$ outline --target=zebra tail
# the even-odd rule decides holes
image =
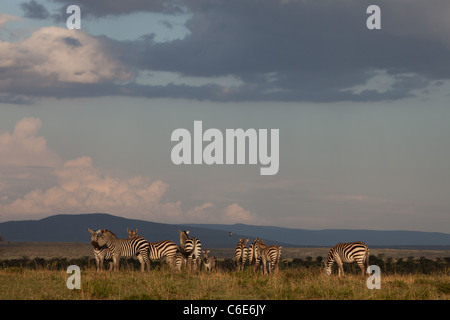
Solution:
[[[367,273],[368,271],[367,270],[369,266],[369,261],[370,251],[371,250],[367,249],[365,255],[364,264],[366,272]]]

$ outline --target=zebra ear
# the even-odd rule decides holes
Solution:
[[[94,235],[95,231],[91,230],[89,227],[88,230],[92,235],[93,233]]]
[[[130,233],[130,230],[127,226],[127,233]]]
[[[138,229],[136,228],[134,232],[137,234],[138,233]]]

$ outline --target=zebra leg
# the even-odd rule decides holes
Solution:
[[[338,275],[339,279],[341,276],[341,272],[343,277],[345,276],[343,267],[343,263],[339,260],[338,262],[339,270],[339,277]]]
[[[100,266],[100,259],[98,255],[95,255],[96,264],[97,272],[101,271],[100,270],[99,268]]]
[[[141,254],[137,256],[138,259],[140,263],[141,267],[141,272],[144,272],[145,270],[145,263],[144,259]]]
[[[114,271],[117,272],[119,271],[119,267],[120,257],[118,255],[114,255],[113,257]]]
[[[262,268],[263,275],[267,274],[266,265],[266,259],[264,255],[263,254],[261,258]]]
[[[359,263],[358,264],[359,268],[360,267],[363,280],[365,277],[365,263],[361,262]]]

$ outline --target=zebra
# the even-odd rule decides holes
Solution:
[[[255,239],[249,246],[248,252],[249,264],[250,266],[254,264],[254,271],[256,270],[257,266],[257,259],[256,254],[257,254],[255,249],[257,242],[261,241],[260,240],[259,238],[255,238]]]
[[[277,273],[279,269],[278,270],[279,261],[281,256],[281,252],[282,246],[272,245],[268,247],[266,245],[265,247],[259,246],[258,250],[261,249],[260,254],[261,259],[263,267],[263,274],[267,274],[272,272],[273,268]],[[267,266],[268,263],[268,268]]]
[[[199,266],[202,251],[201,250],[201,241],[196,238],[189,238],[190,231],[183,231],[179,230],[180,238],[180,244],[179,248],[181,253],[186,257],[188,264],[189,268],[196,270]]]
[[[93,246],[93,251],[96,262],[97,271],[99,271],[103,269],[103,265],[104,259],[110,260],[112,259],[112,255],[110,250],[109,249],[106,245],[100,246],[98,243],[98,235],[100,232],[100,230],[94,231],[89,228],[88,229],[88,230],[91,234],[91,243]],[[112,270],[113,266],[112,262],[110,262],[110,266],[109,268],[110,272]]]
[[[186,266],[186,261],[187,263],[185,256],[178,252],[177,253],[173,258],[173,269],[178,272],[180,272],[182,268]]]
[[[351,263],[356,261],[361,270],[363,279],[365,274],[365,271],[369,265],[369,257],[370,251],[367,245],[363,242],[357,241],[358,242],[344,243],[339,243],[332,247],[329,252],[325,264],[325,268],[324,272],[328,277],[332,271],[332,266],[335,261],[338,265],[340,269],[338,275],[340,279],[341,273],[344,277],[343,263]]]
[[[147,265],[150,270],[149,249],[149,245],[147,240],[140,236],[136,236],[132,238],[124,239],[117,239],[116,235],[112,231],[105,229],[101,229],[101,235],[98,239],[99,245],[105,245],[108,247],[112,254],[114,266],[114,271],[119,271],[119,263],[120,257],[128,257],[137,256],[138,259],[141,265],[141,272],[145,271],[145,265]]]
[[[206,271],[212,271],[214,268],[215,270],[216,261],[216,257],[214,256],[209,256],[210,250],[204,250],[203,253],[204,253],[203,258],[203,264],[205,268]]]
[[[164,240],[156,242],[148,242],[149,246],[149,259],[154,260],[158,260],[165,257],[166,261],[171,267],[175,267],[174,262],[175,256],[178,251],[178,246],[173,241],[169,240]],[[127,228],[129,239],[140,235],[137,234],[137,229],[131,230]]]
[[[260,264],[261,260],[261,253],[263,249],[267,247],[267,246],[263,240],[264,239],[256,238],[252,244],[250,245],[249,252],[249,257],[250,255],[249,262],[250,264],[254,264],[253,270],[255,273],[257,269]]]
[[[234,256],[235,256],[236,271],[239,271],[244,270],[244,266],[248,255],[247,243],[249,240],[249,238],[245,239],[240,238],[235,250]]]

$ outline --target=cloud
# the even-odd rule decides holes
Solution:
[[[256,216],[236,203],[231,204],[222,211],[209,201],[190,209],[182,210],[182,201],[168,202],[162,201],[170,186],[161,180],[152,180],[147,177],[137,176],[127,179],[123,179],[109,175],[104,175],[99,168],[95,167],[91,158],[86,156],[66,161],[61,168],[55,169],[53,173],[57,180],[56,184],[45,189],[33,189],[20,198],[0,206],[0,212],[6,217],[22,218],[27,217],[42,217],[54,214],[65,214],[99,212],[103,212],[126,217],[170,223],[239,223],[249,223],[257,221]],[[0,203],[5,203],[8,198],[0,199]]]
[[[60,157],[48,147],[45,139],[37,135],[41,125],[40,119],[31,117],[25,117],[16,124],[13,132],[5,132],[0,134],[0,167],[56,167],[61,163]]]
[[[0,134],[0,216],[4,219],[37,218],[55,214],[64,214],[102,212],[128,217],[169,223],[208,222],[212,223],[221,222],[231,223],[254,221],[256,216],[235,203],[223,210],[217,207],[211,202],[206,201],[192,208],[183,208],[181,200],[166,201],[169,185],[161,180],[138,175],[133,177],[123,178],[104,173],[102,169],[94,165],[93,159],[88,156],[83,156],[63,162],[59,156],[47,146],[46,140],[37,134],[42,124],[40,118],[26,117],[17,122],[13,131]]]
[[[24,13],[24,16],[27,18],[40,19],[44,19],[49,18],[50,14],[46,8],[41,4],[37,3],[36,1],[32,0],[33,1],[21,3],[20,6]]]
[[[84,32],[71,33],[52,27],[40,29],[30,37],[18,43],[1,43],[5,48],[0,55],[0,67],[4,76],[0,81],[0,98],[4,101],[20,103],[27,102],[26,97],[89,97],[113,95],[153,98],[169,97],[221,101],[311,101],[315,102],[395,100],[414,96],[440,81],[450,81],[450,44],[448,40],[448,15],[450,4],[444,0],[436,0],[433,6],[425,6],[421,0],[379,1],[382,12],[382,29],[370,31],[366,28],[367,8],[372,2],[359,0],[331,1],[260,1],[250,0],[237,2],[222,0],[212,2],[203,0],[169,1],[142,1],[136,0],[123,4],[107,1],[81,1],[83,16],[97,18],[123,16],[136,12],[154,12],[174,15],[184,11],[191,17],[184,23],[189,32],[184,38],[161,42],[154,41],[155,35],[151,32],[134,41],[117,41],[104,37],[93,37]],[[178,75],[179,79],[163,84],[147,83],[142,75],[153,73]],[[35,15],[41,10],[31,2],[24,6]],[[379,88],[380,74],[393,84]],[[216,80],[225,77],[236,80],[228,84]],[[78,63],[69,62],[70,54],[75,54]],[[60,0],[63,9],[70,1]],[[51,48],[48,60],[44,55]],[[190,82],[178,81],[190,78]],[[194,79],[201,79],[201,85]]]
[[[69,30],[65,28],[51,27],[45,27],[35,31],[28,37],[17,42],[0,41],[0,69],[2,73],[0,80],[0,92],[30,95],[35,91],[50,89],[55,92],[62,88],[70,88],[72,84],[91,84],[126,80],[131,76],[131,72],[118,60],[113,57],[107,50],[107,46],[98,38],[93,37],[82,31]]]
[[[9,22],[12,21],[17,21],[22,19],[19,17],[7,14],[0,14],[0,29],[4,28],[4,25]]]
[[[246,210],[238,204],[234,203],[228,206],[227,206],[221,218],[223,222],[230,223],[256,223],[258,224],[257,218],[254,214],[247,210]]]
[[[138,176],[127,179],[121,179],[111,176],[102,174],[100,169],[95,167],[90,157],[80,157],[66,162],[61,168],[55,169],[54,174],[57,179],[57,184],[47,189],[35,189],[9,204],[3,206],[2,212],[7,215],[38,215],[97,212],[106,212],[123,216],[140,217],[146,216],[157,217],[161,212],[160,202],[161,198],[167,190],[168,185],[160,180],[151,181],[149,178]]]

